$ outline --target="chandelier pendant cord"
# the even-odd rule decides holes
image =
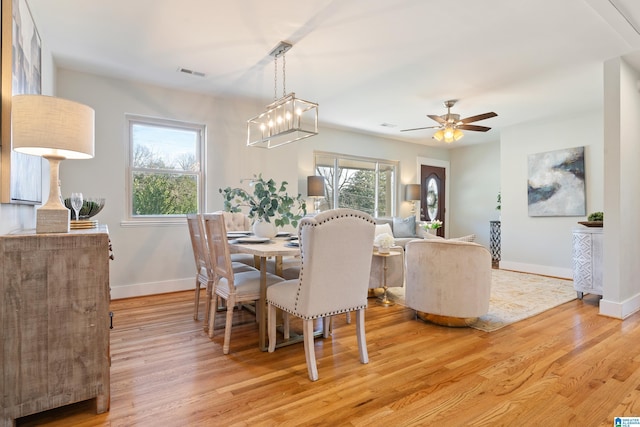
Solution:
[[[283,97],[287,96],[286,95],[286,56],[284,53],[282,56],[282,62],[283,60],[282,66],[283,86]]]
[[[286,55],[282,53],[282,70],[283,92],[282,97],[286,97]],[[274,60],[274,101],[277,101],[277,86],[278,64],[278,59],[279,55],[275,55]]]
[[[274,58],[274,63],[275,67],[274,72],[274,101],[278,100],[277,99],[277,83],[278,63],[278,59],[277,54]]]

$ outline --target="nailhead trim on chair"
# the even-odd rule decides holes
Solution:
[[[296,313],[296,317],[297,316],[305,320],[309,320],[316,319],[348,312],[367,308],[366,303],[365,305],[354,307],[347,310],[341,310],[324,313],[313,316],[302,316]],[[285,307],[279,305],[269,301],[269,303],[278,308],[283,309],[286,311]]]

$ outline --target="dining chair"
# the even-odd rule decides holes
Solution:
[[[224,219],[226,230],[228,232],[238,232],[251,231],[252,227],[249,217],[244,212],[230,212],[221,210],[213,213],[221,213]],[[238,254],[231,254],[231,258],[233,262],[238,262],[246,264],[253,267],[259,268],[259,265],[253,255],[236,253]]]
[[[198,320],[199,304],[201,290],[201,286],[205,286],[207,298],[206,302],[204,323],[205,331],[208,327],[209,307],[215,275],[212,268],[207,246],[206,241],[206,237],[202,220],[202,215],[198,214],[187,214],[187,221],[196,268],[196,276],[194,306],[194,320]],[[232,269],[236,272],[257,270],[243,263],[235,262],[232,265]]]
[[[209,250],[209,254],[215,278],[211,299],[219,297],[226,301],[226,309],[225,332],[223,346],[223,353],[228,355],[230,346],[230,339],[233,317],[233,310],[237,303],[256,302],[260,300],[260,288],[261,272],[254,268],[250,271],[234,272],[232,264],[224,219],[220,213],[203,214],[206,239]],[[208,336],[213,339],[215,325],[215,312],[211,312],[209,316]],[[266,272],[266,285],[270,286],[283,280],[283,278]],[[214,311],[215,304],[209,304],[209,310]],[[256,304],[256,311],[263,309],[260,304]]]
[[[350,209],[335,209],[322,212],[313,217],[302,218],[299,227],[299,235],[301,255],[301,266],[299,278],[275,284],[267,289],[269,352],[274,352],[276,344],[276,319],[277,309],[303,319],[303,337],[306,361],[309,378],[313,381],[318,380],[318,374],[314,349],[314,320],[322,317],[325,335],[330,316],[351,311],[356,311],[356,332],[361,364],[368,364],[364,322],[364,310],[367,306],[367,295],[372,257],[375,223],[371,216],[363,212]],[[285,318],[285,335],[287,332],[288,322]]]

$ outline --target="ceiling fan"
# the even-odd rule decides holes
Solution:
[[[425,127],[406,129],[401,130],[401,132],[436,128],[440,129],[434,133],[433,138],[439,141],[452,142],[461,139],[464,135],[462,130],[485,132],[491,129],[490,127],[468,124],[470,123],[498,116],[495,112],[490,112],[461,119],[459,114],[452,114],[450,110],[458,100],[449,100],[444,102],[444,105],[447,109],[447,114],[439,116],[437,115],[426,115],[430,118],[439,123],[438,125]]]

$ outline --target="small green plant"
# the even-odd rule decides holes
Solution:
[[[422,228],[426,230],[431,229],[437,229],[441,227],[442,227],[442,221],[436,219],[436,220],[431,221],[426,223],[422,225]]]
[[[588,221],[603,221],[603,212],[594,212],[588,215]]]
[[[501,210],[501,193],[500,191],[497,195],[497,205],[495,209],[499,211]]]
[[[224,210],[230,212],[240,212],[243,205],[249,207],[249,211],[247,215],[253,220],[261,218],[268,222],[273,219],[276,226],[280,227],[289,224],[296,228],[299,220],[306,214],[306,204],[300,193],[295,197],[291,197],[285,189],[289,182],[283,181],[278,187],[273,179],[264,180],[260,174],[252,179],[253,189],[253,195],[248,193],[245,189],[228,187],[218,189],[224,199]]]

